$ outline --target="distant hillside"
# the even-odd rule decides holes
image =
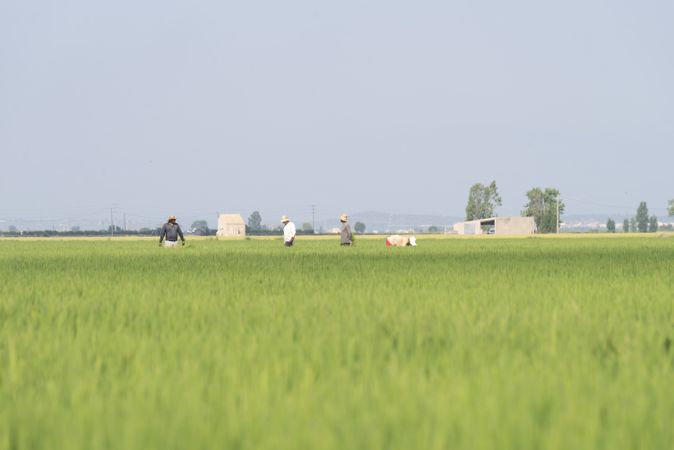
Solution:
[[[463,217],[437,215],[419,214],[394,214],[383,212],[369,211],[350,214],[349,222],[353,225],[357,222],[363,222],[366,226],[366,232],[390,232],[402,230],[408,230],[425,231],[431,226],[435,226],[442,230],[446,227],[449,229],[456,222],[463,220]],[[316,226],[326,231],[339,226],[338,222],[334,220],[324,220],[322,221],[317,221]]]

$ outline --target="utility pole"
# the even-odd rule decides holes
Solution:
[[[560,228],[559,224],[560,216],[559,218],[560,208],[560,200],[559,193],[558,191],[556,206],[556,233],[559,234],[559,228]]]
[[[312,230],[314,234],[316,234],[315,221],[315,212],[316,206],[317,205],[313,204],[309,206],[311,206],[312,216]]]
[[[114,237],[114,226],[113,211],[114,207],[111,207],[110,210],[110,214],[111,232],[111,237]]]
[[[123,224],[124,228],[123,228],[126,233],[127,229],[127,226],[126,215],[124,212],[123,217]]]

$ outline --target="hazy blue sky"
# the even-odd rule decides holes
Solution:
[[[205,214],[210,220],[216,211],[305,215],[313,202],[323,216],[363,210],[462,215],[471,183],[496,180],[504,200],[500,215],[519,213],[531,186],[557,186],[568,203],[567,213],[632,212],[640,200],[648,201],[652,211],[663,217],[667,199],[674,197],[674,2],[668,0],[622,1],[338,1],[157,1],[0,1],[0,149],[2,166],[0,216],[75,211],[88,215],[113,204],[140,217]]]

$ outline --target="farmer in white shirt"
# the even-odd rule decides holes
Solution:
[[[294,223],[290,221],[289,217],[285,215],[281,217],[281,221],[284,225],[283,229],[284,237],[284,242],[286,247],[290,247],[293,246],[296,233],[296,228]]]

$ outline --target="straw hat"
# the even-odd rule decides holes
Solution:
[[[346,213],[342,213],[339,218],[340,221],[345,222],[348,220],[348,215]]]
[[[281,219],[282,224],[283,223],[286,223],[290,221],[289,217],[287,215],[283,215]]]
[[[175,221],[177,219],[175,215],[171,215],[168,217],[168,221]]]

